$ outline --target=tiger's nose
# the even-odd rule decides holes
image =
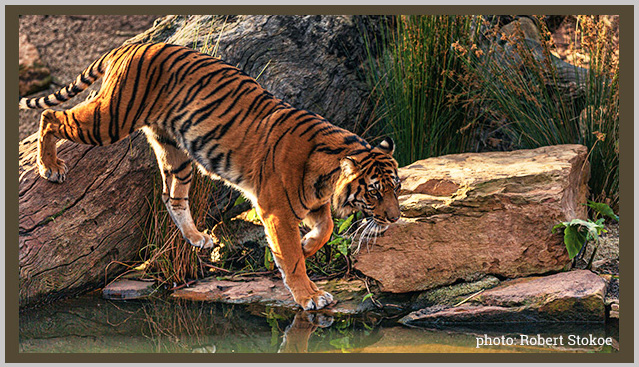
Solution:
[[[395,223],[397,220],[398,222],[399,216],[387,216],[387,220],[391,222],[391,223]]]

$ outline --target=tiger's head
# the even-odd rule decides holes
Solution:
[[[400,188],[400,181],[397,170],[398,165],[392,156],[394,149],[394,142],[389,138],[385,138],[379,145],[368,151],[352,156],[347,156],[340,161],[341,171],[333,198],[333,207],[336,215],[342,217],[349,215],[354,212],[361,211],[367,216],[374,220],[377,232],[382,232],[392,223],[396,222],[401,215],[397,195]]]

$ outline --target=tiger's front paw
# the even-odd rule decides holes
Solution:
[[[66,173],[68,172],[68,168],[62,159],[57,158],[56,163],[48,164],[48,165],[43,162],[38,162],[38,167],[40,176],[52,182],[56,182],[61,183],[65,181],[66,177]]]
[[[304,310],[318,310],[323,308],[329,305],[333,302],[333,297],[330,293],[319,290],[319,291],[313,294],[309,297],[301,300],[300,304]]]
[[[187,242],[193,246],[199,248],[205,249],[214,247],[218,243],[211,236],[205,233],[198,232],[186,238]]]
[[[306,316],[309,323],[315,326],[318,326],[322,328],[330,327],[333,324],[334,320],[333,316],[328,314],[318,313],[306,313]]]

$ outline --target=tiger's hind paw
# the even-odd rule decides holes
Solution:
[[[186,238],[187,242],[193,246],[198,248],[205,249],[211,248],[218,244],[219,242],[217,239],[205,233],[198,233],[198,235],[190,238]]]
[[[56,159],[56,163],[48,166],[43,163],[39,162],[38,167],[40,176],[52,182],[61,183],[65,181],[66,177],[66,173],[68,172],[68,168],[64,161],[60,159]]]

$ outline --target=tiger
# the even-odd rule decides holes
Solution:
[[[239,190],[252,204],[264,226],[267,242],[285,285],[296,303],[305,310],[318,310],[334,303],[333,295],[317,287],[307,274],[305,261],[329,241],[333,228],[332,214],[342,217],[361,211],[373,224],[374,230],[381,233],[401,217],[397,196],[400,186],[397,161],[392,157],[396,144],[387,136],[374,147],[358,135],[332,124],[316,113],[293,107],[264,89],[251,77],[238,68],[220,59],[183,46],[161,43],[123,44],[93,62],[71,83],[49,95],[37,98],[20,98],[19,107],[23,109],[42,109],[37,142],[37,163],[39,175],[53,183],[63,183],[67,177],[68,167],[57,155],[56,144],[58,139],[99,146],[116,143],[137,130],[142,130],[155,154],[163,182],[162,199],[173,221],[188,244],[200,248],[212,248],[216,242],[210,235],[197,229],[190,214],[188,196],[193,170],[198,169],[213,179],[220,180]],[[99,91],[70,109],[59,111],[50,108],[70,99],[99,79],[103,78]],[[302,223],[311,230],[302,237],[299,229]]]

